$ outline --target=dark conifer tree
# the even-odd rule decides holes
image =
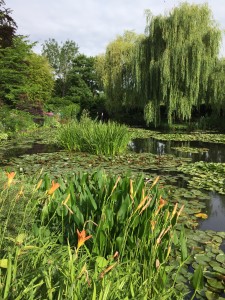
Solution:
[[[17,25],[13,18],[11,16],[12,11],[8,8],[4,8],[5,4],[4,0],[0,0],[0,47],[4,48],[12,46],[12,41],[17,29]]]

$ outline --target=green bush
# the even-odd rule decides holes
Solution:
[[[63,107],[60,109],[60,114],[62,119],[70,120],[72,119],[76,119],[80,111],[80,106],[77,104],[70,104],[70,105]]]
[[[2,122],[0,122],[0,140],[7,140],[8,138],[8,134],[5,132],[5,128]]]
[[[44,116],[44,119],[43,117],[44,122],[43,126],[46,127],[59,128],[61,125],[60,120],[60,116],[58,115],[55,115],[51,116]]]
[[[12,133],[31,129],[36,128],[36,125],[33,120],[33,116],[30,113],[23,111],[15,109],[10,109],[6,107],[4,107],[3,109],[2,107],[0,114],[1,122],[4,127],[5,132],[12,132]]]
[[[76,119],[80,111],[80,105],[76,103],[74,103],[70,100],[65,98],[54,98],[45,104],[45,108],[47,111],[51,111],[55,113],[55,114],[59,114],[62,119],[70,120],[71,119]]]
[[[58,137],[59,144],[65,148],[71,151],[79,151],[93,153],[99,155],[115,155],[120,154],[125,152],[128,144],[131,139],[131,135],[128,129],[125,125],[121,125],[114,122],[103,123],[95,120],[91,120],[89,117],[85,116],[81,118],[80,122],[76,121],[68,123],[60,129]]]

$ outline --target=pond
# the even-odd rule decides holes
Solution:
[[[146,139],[134,139],[130,145],[130,148],[134,151],[138,153],[142,153],[146,152],[155,154],[159,156],[169,154],[173,155],[177,157],[187,158],[191,159],[191,162],[204,161],[204,162],[225,163],[225,144],[191,141],[167,141],[157,140],[153,138],[148,138]],[[225,231],[225,195],[222,195],[215,192],[206,192],[209,196],[207,200],[205,200],[206,206],[206,212],[209,217],[205,220],[200,221],[198,229],[203,230]],[[178,180],[173,184],[179,187],[187,187],[187,182],[183,178],[178,176]],[[184,152],[176,150],[182,148],[186,149],[191,148],[195,150],[197,149],[196,153],[186,151]],[[163,175],[161,171],[159,175]]]
[[[157,140],[153,138],[148,138],[146,139],[134,139],[130,145],[131,149],[137,153],[148,152],[158,155],[170,154],[174,155],[178,157],[189,158],[194,162],[200,161],[221,163],[225,162],[225,144],[213,143],[193,141],[165,141]],[[192,148],[196,153],[189,151],[182,152],[177,150],[179,148]]]
[[[197,142],[163,141],[152,138],[146,139],[134,139],[130,144],[131,150],[136,153],[151,153],[160,157],[168,154],[177,157],[186,158],[193,162],[201,161],[210,162],[225,162],[225,145],[213,143]],[[207,192],[203,190],[203,192],[208,195],[204,201],[206,205],[205,213],[208,213],[208,218],[199,222],[199,229],[206,230],[225,231],[225,196],[214,192]],[[42,144],[39,140],[21,144],[13,144],[4,151],[2,151],[2,165],[6,164],[14,158],[19,158],[23,159],[28,156],[30,156],[31,160],[35,160],[32,155],[44,153],[48,154],[55,153],[60,150],[55,144]],[[166,175],[165,177],[170,177],[169,181],[166,180],[166,184],[171,184],[180,188],[187,189],[188,185],[187,179],[187,175],[183,176],[183,173],[169,170],[161,169],[156,170],[156,169],[151,168],[143,170],[147,173],[161,176]],[[188,148],[197,149],[198,153],[188,152],[187,150]],[[179,151],[176,149],[182,149],[183,147],[186,152]],[[49,161],[47,157],[45,161]],[[143,169],[140,166],[140,171]]]
[[[212,277],[213,283],[218,280],[214,280],[216,275],[215,270],[224,270],[225,258],[225,196],[212,191],[208,192],[204,189],[200,189],[196,186],[190,187],[189,183],[190,175],[188,175],[178,167],[183,164],[185,168],[195,162],[202,161],[209,163],[225,162],[225,145],[221,144],[200,142],[191,142],[169,141],[157,140],[153,138],[143,139],[134,139],[130,144],[130,151],[122,155],[115,157],[106,157],[83,153],[70,153],[59,148],[51,141],[48,145],[44,139],[32,139],[19,142],[10,141],[0,146],[1,164],[6,168],[18,171],[26,175],[39,173],[40,168],[46,168],[48,173],[54,176],[66,174],[73,174],[74,170],[91,171],[101,167],[113,174],[119,174],[126,171],[135,172],[143,172],[146,180],[154,180],[158,174],[160,177],[160,182],[166,191],[165,196],[169,198],[172,203],[179,202],[180,206],[184,204],[184,209],[182,214],[181,225],[185,224],[185,227],[189,249],[193,250],[195,254],[194,258],[187,269],[185,265],[181,275],[177,278],[179,286],[189,285],[189,272],[194,272],[194,268],[203,262],[205,270],[204,280],[208,282],[208,278]],[[207,219],[196,218],[196,214],[200,211],[208,215]],[[224,284],[222,291],[219,289],[216,295],[225,298],[224,289]],[[191,295],[184,298],[186,300],[193,299]],[[175,262],[179,254],[176,253]],[[218,299],[214,297],[208,299]]]

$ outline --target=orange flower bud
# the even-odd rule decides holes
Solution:
[[[55,192],[55,190],[59,188],[60,184],[59,186],[59,183],[55,183],[53,179],[52,184],[51,188],[48,190],[48,194],[51,195]]]
[[[14,172],[9,172],[11,173],[6,172],[6,175],[8,179],[7,186],[8,184],[8,188],[10,186],[12,182],[14,177],[15,177],[16,173]]]

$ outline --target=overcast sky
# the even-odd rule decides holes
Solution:
[[[149,8],[154,15],[163,14],[170,11],[173,7],[178,6],[181,1],[175,0],[5,0],[7,8],[13,9],[12,15],[18,26],[17,34],[28,35],[31,42],[37,41],[39,46],[35,48],[37,52],[40,52],[42,42],[50,38],[54,38],[59,42],[63,42],[68,39],[76,42],[79,47],[79,52],[88,55],[93,56],[104,52],[108,43],[115,39],[117,35],[123,34],[125,30],[132,30],[138,33],[144,33],[145,24],[146,24],[144,11]],[[219,25],[221,29],[225,29],[225,0],[193,0],[185,2],[199,4],[208,3],[213,13],[214,18]],[[223,35],[223,43],[221,49],[222,56],[225,56],[225,38]]]

